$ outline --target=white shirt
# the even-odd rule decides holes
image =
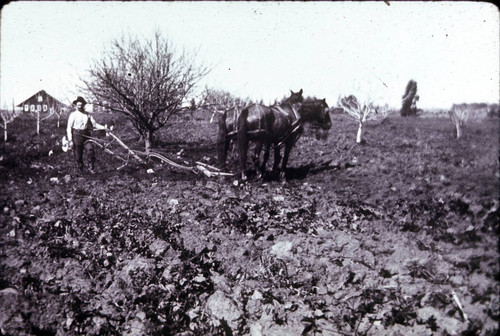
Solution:
[[[67,135],[68,141],[72,141],[72,129],[81,130],[85,130],[89,118],[91,122],[94,129],[106,129],[106,127],[97,123],[93,117],[90,114],[76,110],[69,115],[67,126]]]

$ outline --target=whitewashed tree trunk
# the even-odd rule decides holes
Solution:
[[[362,124],[362,122],[359,122],[358,127],[356,141],[359,145],[362,141],[363,122]]]
[[[36,117],[37,121],[37,135],[41,134],[40,133],[40,111],[37,110],[37,119]]]
[[[455,124],[456,128],[456,133],[457,139],[461,137],[462,135],[462,127],[460,123],[457,123]]]
[[[7,122],[8,121],[4,120],[4,142],[7,142],[8,136],[7,126]]]

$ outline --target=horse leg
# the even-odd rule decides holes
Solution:
[[[268,142],[265,142],[265,147],[264,151],[263,160],[259,168],[262,176],[263,175],[264,175],[266,171],[266,167],[270,152],[270,145],[272,145]]]
[[[226,115],[226,111],[224,113],[220,120],[219,121],[219,129],[217,142],[218,152],[218,159],[219,165],[224,165],[226,161],[227,157],[227,152],[228,152],[230,140],[227,135]]]
[[[284,179],[286,175],[286,169],[289,157],[290,152],[293,145],[293,142],[288,142],[288,140],[285,144],[283,157],[281,170],[280,175],[280,179]]]
[[[275,145],[274,148],[274,155],[273,170],[273,174],[277,172],[279,169],[279,165],[281,160],[281,156],[280,149],[279,147]]]
[[[218,161],[220,166],[224,166],[226,162],[229,149],[231,141],[228,137],[227,139],[222,140],[222,143],[219,143],[218,146]]]
[[[243,181],[247,179],[246,172],[246,168],[247,154],[249,142],[245,131],[240,130],[239,133],[238,141],[239,155],[240,166],[241,172],[241,178]]]
[[[256,169],[257,171],[259,167],[259,161],[260,155],[262,148],[262,143],[261,141],[257,141],[255,147],[254,152],[252,158],[253,163]]]
[[[249,142],[248,135],[248,126],[247,122],[248,110],[244,109],[241,113],[238,119],[238,141],[239,157],[241,173],[241,178],[244,182],[247,178],[246,173],[246,168],[247,154]]]

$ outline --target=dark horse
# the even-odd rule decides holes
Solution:
[[[225,164],[227,158],[227,154],[229,150],[231,142],[237,139],[238,131],[238,119],[240,115],[241,111],[236,106],[225,111],[219,120],[218,147],[218,160],[220,165]],[[284,101],[292,104],[299,103],[303,101],[302,93],[302,89],[296,93],[290,90],[291,96]],[[269,109],[269,107],[262,105],[257,105],[263,109]],[[257,104],[253,104],[249,106],[253,106]]]
[[[273,172],[277,172],[281,160],[280,178],[284,177],[289,156],[291,149],[302,134],[304,123],[311,123],[325,130],[331,129],[331,122],[328,105],[325,99],[317,100],[305,101],[297,107],[286,102],[279,105],[269,107],[268,126],[263,132],[261,127],[257,128],[255,122],[253,124],[247,121],[246,132],[239,132],[238,136],[240,163],[240,167],[242,171],[242,178],[245,179],[246,163],[246,152],[248,148],[248,142],[252,141],[256,142],[255,150],[253,158],[254,164],[258,165],[259,157],[262,146],[265,146],[264,158],[259,168],[261,173],[264,173],[271,145],[274,147],[274,155]],[[243,110],[240,117],[240,123],[239,127],[241,130],[245,129],[243,118],[245,114]],[[283,157],[282,159],[280,151],[281,147],[284,147]]]
[[[253,104],[242,110],[237,120],[237,133],[240,164],[242,179],[246,179],[246,167],[247,153],[249,142],[251,141],[256,143],[253,159],[255,165],[259,166],[259,157],[262,146],[266,146],[262,164],[258,168],[263,174],[268,159],[271,145],[274,145],[274,158],[273,171],[277,173],[281,159],[280,149],[284,146],[283,159],[281,163],[281,168],[280,177],[284,176],[289,155],[291,149],[301,135],[304,123],[309,122],[317,125],[326,130],[330,129],[331,123],[328,106],[325,100],[316,100],[304,102],[298,106],[293,104],[302,101],[292,94],[292,96],[281,104],[268,107],[263,105]],[[301,97],[302,90],[299,92]]]

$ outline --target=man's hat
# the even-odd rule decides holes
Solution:
[[[87,103],[83,97],[80,96],[79,95],[75,101],[73,101],[73,105],[75,105],[79,102],[83,103],[83,105],[86,105]]]

